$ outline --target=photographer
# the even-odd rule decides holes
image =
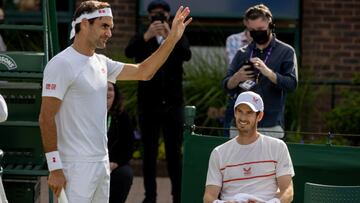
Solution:
[[[265,116],[259,124],[259,131],[266,135],[278,138],[283,138],[284,134],[284,113],[286,94],[291,91],[295,90],[297,86],[297,67],[296,54],[293,48],[289,45],[277,39],[274,32],[274,26],[271,12],[263,3],[249,8],[245,13],[244,20],[246,26],[249,31],[253,41],[249,46],[239,49],[234,58],[223,81],[223,87],[235,98],[242,92],[250,90],[256,92],[263,98],[265,105]]]
[[[183,35],[164,64],[150,81],[140,81],[138,85],[138,106],[139,124],[144,151],[143,158],[143,172],[145,192],[145,198],[144,203],[156,202],[156,168],[159,140],[160,133],[164,136],[167,166],[168,172],[172,186],[173,203],[180,203],[181,175],[182,162],[181,157],[181,151],[183,127],[183,92],[182,88],[183,72],[183,62],[190,60],[191,56],[190,46],[187,38]],[[150,24],[146,32],[142,33],[137,33],[131,40],[125,50],[125,55],[130,58],[134,58],[137,63],[141,62],[156,51],[159,46],[167,40],[170,27],[170,8],[169,4],[161,0],[156,0],[151,2],[148,6]]]

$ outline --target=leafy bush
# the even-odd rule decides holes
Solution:
[[[226,106],[226,93],[221,84],[227,69],[226,59],[222,48],[217,49],[213,48],[211,49],[193,49],[193,56],[191,61],[185,64],[184,92],[185,98],[185,105],[196,106],[196,118],[195,122],[197,126],[216,127],[223,127],[222,121],[224,114],[224,106]],[[199,131],[199,133],[222,135],[222,130],[211,130],[209,131]]]
[[[298,86],[296,90],[288,95],[286,100],[285,113],[285,131],[289,131],[293,133],[287,133],[286,141],[298,143],[300,142],[304,142],[304,135],[301,133],[308,129],[309,129],[311,118],[314,116],[315,108],[314,104],[317,97],[323,90],[323,88],[315,88],[311,83],[311,73],[302,72],[304,73],[300,73]]]
[[[347,91],[342,93],[343,99],[342,103],[336,106],[331,112],[327,114],[326,119],[327,117],[327,126],[334,132],[339,133],[343,133],[360,134],[360,91]]]

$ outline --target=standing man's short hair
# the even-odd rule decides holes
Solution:
[[[272,14],[269,8],[263,4],[259,4],[251,7],[247,9],[245,13],[244,18],[245,21],[250,20],[256,20],[254,19],[262,18],[266,19],[270,22],[272,22]]]

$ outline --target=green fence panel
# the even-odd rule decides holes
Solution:
[[[302,203],[304,195],[304,186],[305,182],[334,185],[360,185],[360,147],[346,147],[323,145],[315,145],[293,144],[287,143],[292,158],[295,170],[294,185],[294,189],[295,193],[294,200],[295,203]]]
[[[207,170],[209,157],[211,152],[214,147],[221,144],[229,139],[222,137],[200,136],[196,135],[187,135],[184,141],[184,154],[183,158],[184,160],[183,164],[182,187],[182,203],[199,203],[203,202],[202,199],[204,193],[206,177]]]

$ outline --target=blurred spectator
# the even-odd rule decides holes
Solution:
[[[2,95],[0,93],[0,122],[2,122],[6,121],[6,120],[8,116],[8,110],[7,105]]]
[[[19,11],[38,11],[40,8],[40,0],[14,0],[14,3]]]
[[[246,29],[244,29],[244,31],[230,35],[226,40],[226,54],[227,56],[228,64],[230,64],[236,53],[240,48],[245,46],[249,44],[252,40],[249,31]]]
[[[6,51],[7,49],[7,47],[1,35],[0,36],[0,51]],[[0,24],[4,24],[3,23],[5,19],[5,14],[3,8],[0,7]]]
[[[108,130],[108,145],[110,164],[110,168],[111,172],[110,177],[110,203],[124,203],[130,190],[132,184],[133,178],[133,173],[132,169],[129,164],[132,157],[133,151],[134,133],[134,129],[132,125],[130,117],[124,109],[123,104],[123,99],[116,85],[112,83],[108,82],[107,100],[108,116],[107,122]]]
[[[138,90],[138,100],[139,122],[144,149],[143,160],[143,172],[145,192],[145,196],[144,203],[149,203],[156,202],[156,192],[157,188],[156,183],[156,167],[160,133],[164,136],[166,156],[168,171],[172,186],[173,203],[179,203],[181,192],[181,171],[182,165],[181,152],[183,128],[183,92],[182,88],[183,74],[183,62],[190,60],[191,56],[190,46],[187,39],[184,35],[177,43],[174,49],[164,64],[158,71],[150,81],[139,81]],[[168,3],[162,0],[156,0],[151,2],[148,6],[149,19],[151,22],[147,30],[143,33],[137,33],[130,41],[125,50],[125,55],[130,58],[134,58],[137,63],[144,61],[149,56],[155,52],[168,36],[170,28],[170,7]]]

